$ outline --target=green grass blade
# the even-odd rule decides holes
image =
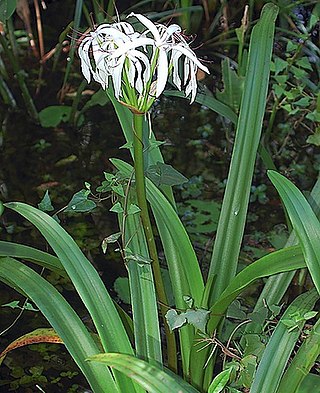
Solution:
[[[281,321],[288,319],[292,319],[294,314],[297,314],[302,316],[307,312],[312,310],[316,301],[319,297],[316,291],[311,291],[303,294],[296,298],[287,309],[273,333],[264,352],[256,372],[254,380],[249,393],[275,393],[278,387],[288,361],[293,350],[300,336],[305,320],[301,320],[293,330],[289,331],[288,327]]]
[[[88,360],[96,362],[101,362],[120,371],[134,380],[150,393],[165,393],[169,392],[184,393],[199,393],[197,390],[182,379],[177,375],[171,372],[167,368],[165,371],[146,362],[132,356],[114,353],[109,353],[107,354],[100,354],[95,356],[91,356]]]
[[[162,359],[161,340],[159,327],[158,308],[153,277],[151,265],[139,265],[136,261],[128,260],[126,265],[128,270],[132,311],[134,327],[135,349],[137,356],[152,363],[162,364]],[[135,214],[126,216],[125,224],[125,228],[121,228],[125,235],[125,246],[129,247],[133,254],[148,256],[148,250],[139,215]]]
[[[224,117],[232,122],[232,123],[236,124],[238,120],[236,113],[228,106],[220,101],[214,98],[211,93],[207,92],[208,93],[200,93],[198,92],[195,99],[196,102],[207,107],[213,111]],[[166,90],[164,93],[167,96],[178,97],[185,98],[185,94],[183,92]]]
[[[305,258],[306,264],[318,293],[320,294],[320,224],[316,216],[311,207],[299,189],[291,182],[283,176],[273,171],[268,171],[268,176],[278,191],[287,211],[296,234],[298,238]]]
[[[90,262],[86,258],[70,235],[51,217],[45,213],[24,203],[13,202],[5,204],[5,206],[17,212],[34,224],[46,239],[56,254],[66,271],[91,316],[100,338],[105,351],[111,351],[132,354],[133,350],[121,320],[113,302],[98,273]],[[130,386],[131,381],[116,377],[118,382],[123,390],[125,389],[135,391],[133,385]]]
[[[270,69],[270,63],[272,51],[275,20],[278,12],[278,7],[268,2],[263,8],[260,20],[253,30],[249,50],[249,56],[243,94],[229,174],[214,246],[209,275],[217,275],[212,296],[212,304],[226,287],[236,272],[246,217],[253,171],[260,137],[265,108]]]
[[[316,361],[320,354],[320,320],[318,320],[311,332],[310,332],[290,364],[282,379],[279,387],[276,393],[297,393],[300,386],[302,382],[308,374]]]
[[[4,257],[6,256],[10,257],[19,258],[39,264],[43,267],[55,272],[63,276],[67,275],[63,267],[58,258],[52,255],[29,246],[19,244],[11,242],[0,241],[0,257]]]
[[[84,360],[89,356],[94,355],[100,352],[92,337],[78,316],[62,296],[54,287],[38,274],[28,267],[12,258],[0,258],[0,279],[13,288],[22,292],[28,296],[37,306],[63,341],[66,347],[77,364],[87,379],[92,388],[95,393],[104,393],[110,388],[116,392],[117,388],[110,372],[106,367],[92,367]]]

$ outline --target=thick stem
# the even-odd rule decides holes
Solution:
[[[173,371],[177,371],[176,343],[174,334],[170,330],[165,319],[165,314],[168,308],[167,306],[168,303],[162,278],[155,240],[153,234],[146,197],[146,192],[144,168],[143,149],[143,115],[139,114],[134,114],[134,159],[135,179],[137,198],[139,207],[141,210],[140,215],[146,238],[150,257],[152,260],[152,268],[154,276],[156,290],[161,312],[164,322],[167,344],[168,365]]]

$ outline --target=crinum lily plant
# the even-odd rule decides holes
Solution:
[[[146,195],[143,150],[143,118],[154,102],[164,90],[169,77],[174,85],[180,90],[184,90],[186,95],[193,103],[197,92],[197,80],[196,76],[198,68],[209,74],[208,68],[199,61],[182,34],[181,28],[176,23],[169,26],[161,24],[155,24],[143,15],[131,13],[128,17],[137,19],[135,24],[124,22],[100,25],[85,38],[80,44],[79,53],[83,75],[89,83],[92,77],[106,90],[111,80],[113,85],[114,93],[116,99],[131,110],[133,114],[133,132],[134,178],[138,205],[147,242],[149,255],[152,261],[152,267],[158,299],[161,305],[161,313],[163,317],[168,309],[168,302],[161,274],[157,251],[149,216]],[[175,339],[164,319],[168,347],[172,348],[172,353],[168,350],[168,358],[175,359]],[[171,368],[177,368],[172,361]]]
[[[100,83],[114,105],[129,146],[133,143],[134,168],[120,160],[111,160],[119,171],[117,175],[105,174],[106,179],[96,193],[114,191],[118,198],[111,210],[119,214],[120,231],[107,237],[112,244],[121,237],[121,250],[128,272],[133,320],[114,303],[99,274],[71,237],[54,218],[40,210],[21,202],[6,203],[5,207],[17,212],[37,227],[57,256],[17,243],[0,241],[0,280],[30,298],[44,315],[54,330],[38,329],[14,341],[1,354],[28,342],[63,342],[89,383],[94,393],[165,393],[170,392],[195,393],[248,390],[252,393],[298,393],[318,384],[310,371],[319,356],[319,319],[303,340],[301,334],[307,320],[315,318],[317,312],[311,312],[320,294],[320,227],[318,219],[302,194],[292,183],[273,170],[268,175],[281,195],[293,227],[295,236],[290,236],[285,248],[267,254],[239,270],[239,259],[256,159],[266,106],[277,6],[271,3],[264,5],[260,19],[252,29],[248,53],[244,56],[246,67],[239,117],[220,101],[207,94],[197,94],[196,70],[208,71],[189,47],[178,25],[165,26],[153,23],[142,15],[133,15],[137,24],[122,22],[100,26],[83,40],[79,49],[83,74],[89,83],[93,79]],[[175,208],[169,183],[157,186],[145,176],[144,157],[154,167],[163,158],[144,119],[151,105],[164,89],[168,79],[191,100],[203,103],[236,125],[232,157],[207,279],[203,277],[195,251]],[[233,329],[226,346],[220,341],[222,333],[227,334],[231,325],[225,325],[228,306],[254,281],[271,275],[253,311],[254,320],[243,330],[244,320]],[[92,335],[77,313],[58,290],[43,276],[24,262],[30,261],[70,279],[87,310],[96,335]],[[316,288],[297,297],[278,322],[269,324],[271,306],[280,304],[296,269],[307,268]],[[168,269],[173,308],[169,310],[160,270],[156,246],[148,213],[145,187]],[[168,323],[179,339],[177,346],[166,322],[166,347],[160,334],[158,304],[162,315],[166,315]],[[319,179],[311,195],[313,201],[319,201]],[[216,353],[218,346],[224,351],[223,363]],[[73,198],[67,207],[73,210],[79,199]],[[88,196],[91,185],[87,183],[83,195]],[[228,346],[234,342],[238,353]],[[300,389],[305,379],[309,384]],[[300,245],[292,246],[296,238]],[[216,375],[221,367],[225,370]],[[166,348],[164,357],[161,348]]]

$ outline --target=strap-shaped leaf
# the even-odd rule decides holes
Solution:
[[[278,12],[278,6],[268,2],[263,8],[259,22],[253,29],[249,49],[248,65],[245,78],[244,89],[237,127],[236,136],[225,193],[224,197],[210,266],[209,275],[216,275],[216,279],[213,287],[211,304],[218,298],[236,273],[240,249],[246,218],[252,178],[265,110],[270,68],[275,22]]]
[[[37,273],[30,268],[12,258],[0,258],[0,280],[28,296],[38,307],[62,340],[73,358],[87,379],[95,393],[105,393],[109,388],[117,392],[117,388],[110,372],[107,368],[90,364],[84,360],[90,356],[99,353],[100,351],[90,334],[76,313],[57,290],[49,283]]]
[[[303,252],[307,266],[315,286],[320,295],[320,224],[315,214],[306,199],[298,188],[290,181],[275,171],[268,171],[268,176],[278,191],[287,211]]]
[[[0,241],[0,256],[2,257],[6,256],[10,257],[19,258],[36,263],[63,276],[67,274],[66,273],[63,267],[58,258],[52,255],[29,246],[19,244],[11,242]]]
[[[257,279],[287,271],[295,270],[306,266],[300,246],[294,246],[274,252],[263,257],[251,264],[244,269],[235,277],[233,279],[225,290],[221,295],[218,300],[211,308],[212,314],[208,326],[208,330],[211,334],[215,329],[229,306],[243,290]]]
[[[146,179],[147,197],[155,217],[157,224],[160,223],[165,227],[177,252],[181,254],[181,266],[172,266],[172,270],[176,272],[176,276],[170,278],[173,283],[177,282],[185,276],[188,293],[178,294],[181,298],[185,295],[191,296],[195,302],[195,306],[200,306],[204,287],[203,280],[199,265],[192,245],[184,227],[176,212],[160,190],[148,179]],[[129,177],[134,169],[130,165],[118,159],[112,159],[111,162],[125,175]],[[169,270],[171,269],[171,260],[167,259]]]
[[[197,259],[189,238],[176,212],[170,203],[160,190],[148,179],[146,179],[147,197],[152,209],[165,253],[174,295],[176,307],[183,309],[186,305],[183,299],[184,296],[191,296],[195,302],[196,305],[200,307],[204,287],[203,280]],[[185,375],[189,374],[189,355],[192,344],[193,328],[189,326],[181,328],[180,336],[182,359]],[[130,177],[133,169],[130,165],[118,159],[112,159],[111,161],[125,176]]]
[[[161,338],[159,329],[160,327],[158,315],[158,308],[152,271],[150,264],[140,264],[133,260],[128,260],[127,267],[129,278],[131,302],[133,318],[136,355],[152,363],[162,364]],[[148,251],[144,234],[142,229],[140,217],[136,214],[129,214],[124,221],[120,213],[119,218],[120,226],[125,238],[125,246],[129,248],[133,254],[148,256]],[[125,222],[125,229],[121,226]]]
[[[313,328],[294,357],[281,381],[280,385],[276,393],[294,393],[298,392],[299,387],[306,377],[310,371],[320,354],[320,321],[319,319]]]
[[[15,202],[5,204],[5,206],[17,212],[27,219],[36,226],[49,243],[64,267],[72,282],[82,300],[91,316],[96,328],[105,351],[113,351],[132,354],[133,350],[126,332],[115,306],[98,273],[93,266],[84,255],[70,235],[51,217],[45,213],[33,207],[23,203]],[[116,375],[117,381],[121,386],[121,389],[135,391],[135,388],[129,379],[123,379],[121,375]]]
[[[88,360],[91,361],[104,363],[111,367],[116,369],[134,380],[150,393],[165,393],[169,392],[186,393],[199,393],[199,391],[190,385],[178,376],[167,369],[163,370],[135,357],[116,353],[110,353],[106,354],[100,354],[95,356],[91,356]]]
[[[299,337],[305,321],[303,318],[299,320],[293,328],[289,329],[284,322],[290,319],[294,321],[295,316],[302,316],[313,309],[315,303],[319,297],[315,289],[311,291],[303,294],[296,298],[287,309],[273,333],[270,340],[267,345],[262,357],[255,375],[254,381],[250,389],[250,393],[274,393],[276,392],[288,361]]]

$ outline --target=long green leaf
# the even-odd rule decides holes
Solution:
[[[201,273],[197,259],[189,238],[176,212],[169,202],[161,192],[150,180],[146,179],[147,194],[147,198],[150,203],[156,222],[164,250],[171,280],[176,307],[180,309],[186,309],[186,304],[183,298],[185,296],[191,296],[194,300],[196,306],[200,307],[204,286]],[[189,358],[193,335],[193,329],[190,325],[182,328],[180,332],[180,338],[183,366],[185,375],[189,375]],[[117,159],[110,160],[124,175],[129,177],[132,172],[132,168],[129,164]]]
[[[198,92],[195,99],[196,102],[207,107],[213,111],[224,117],[232,122],[232,123],[237,124],[238,118],[237,116],[230,107],[218,100],[213,97],[211,92],[202,93]],[[166,90],[164,93],[167,96],[178,97],[185,98],[185,94],[183,92]]]
[[[263,8],[260,19],[253,29],[250,42],[247,68],[245,77],[244,88],[237,127],[235,141],[228,178],[214,245],[209,272],[209,276],[215,277],[212,290],[207,290],[211,295],[209,301],[210,306],[214,304],[236,273],[248,206],[252,179],[265,109],[273,41],[275,21],[278,11],[278,7],[268,2]],[[212,373],[213,361],[209,364],[205,372],[204,371],[207,355],[205,351],[196,352],[192,350],[191,361],[191,375],[193,384],[206,390]],[[207,377],[203,379],[206,372]]]
[[[158,308],[153,277],[151,265],[147,264],[142,265],[133,260],[128,260],[127,265],[130,287],[130,291],[134,328],[135,345],[136,355],[141,358],[160,365],[162,364],[162,359],[161,340],[159,327]],[[125,246],[129,248],[133,254],[139,255],[148,256],[148,250],[144,234],[142,230],[141,222],[138,215],[128,215],[125,220],[125,228],[122,227],[123,220],[120,220],[120,227],[124,234]]]
[[[308,336],[299,349],[285,373],[282,379],[279,387],[276,393],[297,393],[302,382],[308,374],[316,361],[320,354],[320,320],[318,320],[311,332],[308,335]]]
[[[91,356],[88,360],[96,362],[101,362],[120,371],[134,380],[150,393],[199,393],[197,390],[182,379],[177,375],[171,372],[167,368],[165,371],[146,362],[132,356],[115,353],[110,353],[106,354],[100,354],[95,356]]]
[[[315,286],[320,295],[320,224],[316,216],[308,202],[298,188],[291,182],[283,176],[274,171],[268,171],[268,176],[278,191],[287,211],[301,246],[307,266]]]
[[[63,341],[66,347],[77,364],[87,379],[95,393],[104,393],[108,391],[117,391],[117,387],[109,370],[104,367],[93,367],[85,361],[86,357],[99,353],[100,351],[90,334],[78,316],[62,296],[54,287],[38,274],[28,267],[12,258],[0,258],[0,279],[13,288],[23,292],[35,303]]]
[[[269,254],[259,259],[242,270],[238,275],[233,278],[228,286],[221,295],[215,304],[211,307],[212,315],[208,324],[208,329],[209,333],[213,333],[228,307],[244,289],[256,280],[265,277],[287,271],[295,270],[306,266],[300,246],[292,246]]]
[[[164,227],[166,227],[174,246],[177,252],[181,253],[181,266],[172,266],[172,271],[181,271],[181,275],[171,278],[172,283],[177,282],[182,276],[186,278],[189,293],[178,294],[179,296],[190,295],[194,300],[196,306],[200,306],[204,287],[203,280],[197,259],[189,238],[176,212],[168,201],[158,188],[148,179],[146,179],[147,197],[153,211],[157,225],[159,228],[158,222],[161,222]],[[119,170],[126,176],[130,176],[132,172],[132,167],[128,164],[118,159],[111,159],[111,161],[115,166]],[[171,261],[167,260],[170,274],[171,265]]]
[[[58,258],[52,255],[29,246],[19,244],[11,242],[0,241],[0,257],[8,256],[9,257],[20,258],[27,261],[30,261],[59,274],[62,276],[67,276],[67,274],[63,267]],[[128,315],[128,314],[115,303],[115,305],[128,334],[131,338],[133,330],[132,321]]]
[[[39,264],[43,267],[47,268],[63,276],[67,274],[66,273],[63,267],[58,258],[52,255],[29,246],[19,244],[11,242],[0,241],[0,258],[5,256],[19,258]]]
[[[159,232],[167,261],[171,261],[168,264],[170,277],[176,308],[182,310],[186,308],[186,304],[183,296],[190,293],[188,282],[183,269],[180,268],[184,265],[184,260],[186,256],[178,246],[177,242],[174,242],[172,237],[164,221],[161,217],[156,218],[157,228]],[[180,348],[181,354],[184,378],[188,378],[189,374],[189,364],[190,352],[193,344],[194,328],[190,325],[186,325],[179,329]],[[166,224],[170,226],[170,222]]]
[[[264,6],[259,23],[253,28],[249,50],[249,56],[243,95],[237,128],[235,142],[226,189],[219,221],[210,268],[209,275],[216,275],[215,283],[212,294],[212,302],[218,298],[236,272],[246,217],[252,178],[262,125],[265,108],[269,77],[275,21],[279,8],[273,4],[269,3]]]
[[[295,271],[291,271],[282,273],[269,277],[260,295],[258,300],[255,305],[253,313],[262,307],[265,301],[269,306],[275,304],[280,304],[281,300],[288,288],[296,272]],[[320,177],[319,177],[312,190],[308,199],[309,202],[317,217],[319,217],[320,209]],[[247,325],[246,330],[251,332],[259,333],[262,327],[260,324],[253,322]],[[284,247],[289,247],[296,244],[298,240],[296,235],[293,230],[286,243]]]
[[[303,380],[301,384],[298,389],[297,393],[305,393],[316,392],[320,391],[320,376],[316,374],[310,373],[303,379]]]
[[[289,248],[274,252],[259,259],[244,269],[235,277],[231,281],[228,287],[226,288],[217,301],[211,308],[211,313],[207,328],[208,333],[211,334],[216,330],[219,324],[224,317],[227,309],[229,306],[243,290],[257,279],[286,271],[294,270],[305,267],[305,264],[302,252],[299,246]],[[191,353],[191,374],[195,369],[197,373],[195,361],[202,362],[206,362],[209,356],[209,349],[204,349],[199,352],[194,346]],[[199,353],[202,355],[199,361]],[[193,374],[190,375],[193,381]],[[207,377],[209,379],[210,375],[209,373]]]
[[[267,345],[260,362],[252,385],[249,393],[275,393],[278,387],[288,361],[296,343],[299,338],[302,329],[305,322],[303,319],[297,323],[295,328],[291,330],[281,321],[288,319],[293,319],[294,315],[297,314],[302,316],[313,308],[315,303],[319,297],[316,291],[311,291],[301,295],[293,301],[284,314],[273,333],[271,338]]]
[[[5,206],[17,212],[34,224],[46,239],[56,254],[69,276],[92,318],[100,338],[105,351],[113,351],[132,354],[133,350],[121,320],[113,302],[102,281],[98,273],[90,262],[86,258],[70,235],[51,217],[45,213],[24,203],[13,202],[5,204]],[[116,375],[117,381],[121,386],[121,389],[125,389],[135,391],[129,380],[126,380]]]

